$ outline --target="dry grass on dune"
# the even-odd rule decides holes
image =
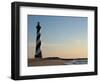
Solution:
[[[56,59],[52,60],[54,59],[50,60],[46,59],[34,60],[35,59],[31,60],[28,61],[30,67],[31,66],[43,66],[47,65],[45,66],[50,65],[64,65],[64,61],[62,60],[54,60]]]
[[[87,64],[87,58],[83,58],[73,59],[63,59],[56,57],[47,57],[49,58],[36,59],[28,59],[28,66],[42,66],[55,65],[63,65],[67,64],[65,65],[72,64],[81,64],[79,63],[83,64]],[[85,62],[84,63],[84,61],[85,61]]]

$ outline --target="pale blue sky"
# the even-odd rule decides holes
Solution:
[[[81,42],[82,46],[84,43],[84,48],[87,48],[87,28],[88,18],[86,17],[75,17],[71,16],[73,17],[69,16],[51,16],[35,15],[28,15],[28,40],[29,44],[34,42],[35,44],[36,38],[36,26],[38,21],[40,22],[41,28],[41,41],[43,45],[43,43],[48,44],[65,44],[63,43],[71,44],[71,40],[73,42],[74,42],[73,45],[73,47],[77,46],[77,44],[80,48],[81,45],[79,45],[76,43],[74,41],[76,41],[80,40]],[[49,48],[48,52],[50,50]],[[56,49],[56,46],[55,47]],[[67,48],[66,49],[67,51]]]
[[[32,42],[35,41],[36,37],[36,26],[38,21],[39,21],[42,28],[41,29],[41,33],[42,37],[41,35],[43,41],[46,42],[44,41],[51,42],[61,42],[61,44],[63,40],[64,41],[66,39],[72,39],[72,40],[74,39],[81,38],[85,40],[86,38],[87,40],[87,17],[78,17],[62,16],[46,16],[32,15],[34,16],[30,15],[28,17],[28,35],[30,43],[32,40]]]

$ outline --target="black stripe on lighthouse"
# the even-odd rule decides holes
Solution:
[[[40,31],[41,27],[39,21],[36,27],[37,31],[36,40],[36,49],[35,54],[35,58],[42,58],[41,46],[41,42],[40,38],[41,36]]]

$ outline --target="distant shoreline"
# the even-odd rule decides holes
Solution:
[[[56,59],[69,60],[85,60],[89,58],[68,58],[68,59],[56,57],[48,57],[46,58],[41,58],[44,59]],[[27,58],[30,60],[35,60],[35,58]]]

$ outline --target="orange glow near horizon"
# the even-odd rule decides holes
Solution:
[[[82,40],[79,40],[75,41],[71,42],[73,41],[71,41],[67,43],[57,44],[56,43],[54,44],[42,43],[41,49],[42,51],[43,58],[48,57],[58,57],[67,59],[68,57],[68,59],[71,58],[87,58],[88,56],[88,51],[87,53],[88,49],[87,51],[88,47],[89,46],[86,46],[85,42],[81,41]],[[28,55],[28,58],[34,58],[35,52],[35,46],[34,47],[30,47],[28,53],[29,54],[31,55]],[[34,44],[33,44],[32,45],[36,45]]]

